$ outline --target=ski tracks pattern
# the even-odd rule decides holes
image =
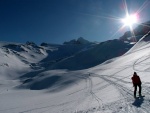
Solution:
[[[85,110],[82,110],[74,112],[75,113],[93,113],[97,112],[104,113],[106,111],[110,111],[112,113],[149,113],[150,105],[150,98],[149,96],[143,97],[145,98],[140,98],[134,99],[133,95],[133,91],[129,88],[124,85],[125,84],[129,82],[122,80],[121,81],[121,85],[118,81],[120,80],[117,77],[113,76],[112,77],[107,75],[100,75],[92,73],[86,78],[87,80],[89,85],[87,86],[88,88],[88,92],[92,97],[93,100],[94,98],[97,102],[97,106],[95,107],[90,107]],[[120,93],[120,98],[117,100],[107,104],[103,103],[102,99],[100,99],[96,93],[101,91],[101,90],[106,88],[107,87],[111,85],[115,87]],[[108,83],[104,86],[100,87],[99,90],[98,90],[94,92],[93,90],[93,86],[92,77],[96,77],[103,80]],[[150,94],[150,88],[148,86],[144,85],[143,88],[143,92],[146,94]]]

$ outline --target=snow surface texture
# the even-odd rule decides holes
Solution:
[[[3,43],[0,44],[1,47],[0,52],[0,92],[0,113],[150,113],[150,76],[150,44],[149,35],[145,35],[142,40],[135,45],[132,49],[122,56],[109,60],[99,65],[89,69],[75,71],[61,70],[49,70],[47,67],[46,69],[40,66],[43,65],[37,63],[47,57],[47,53],[44,48],[33,48],[33,45],[19,46],[16,50],[16,45],[21,45],[19,44],[11,45],[10,49],[5,48],[9,44]],[[142,83],[142,93],[146,97],[134,99],[133,94],[133,86],[131,82],[131,78],[134,71],[141,77]],[[11,49],[15,46],[15,49]],[[49,50],[53,50],[51,47]]]

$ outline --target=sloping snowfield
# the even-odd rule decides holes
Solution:
[[[150,35],[145,35],[145,37],[136,44],[132,49],[122,56],[107,61],[95,67],[89,69],[76,71],[58,70],[48,70],[42,71],[36,70],[32,70],[33,74],[37,75],[29,78],[25,77],[21,79],[13,78],[15,79],[10,79],[1,77],[0,88],[0,113],[150,113],[150,42],[148,38],[150,39]],[[134,89],[131,80],[132,75],[135,70],[140,77],[142,82],[142,95],[145,95],[145,97],[135,99],[133,96],[133,91]],[[24,69],[29,72],[28,66],[27,68],[26,64]],[[26,81],[22,82],[20,81],[26,79]],[[18,71],[24,73],[24,71]]]

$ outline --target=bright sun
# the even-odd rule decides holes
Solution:
[[[124,26],[130,26],[130,28],[133,24],[137,23],[138,19],[137,15],[135,14],[133,15],[128,15],[123,19],[122,20],[123,24],[124,22]]]

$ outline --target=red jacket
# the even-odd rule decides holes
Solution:
[[[139,76],[137,75],[133,75],[132,79],[131,77],[133,85],[137,84],[141,84],[141,81]]]

